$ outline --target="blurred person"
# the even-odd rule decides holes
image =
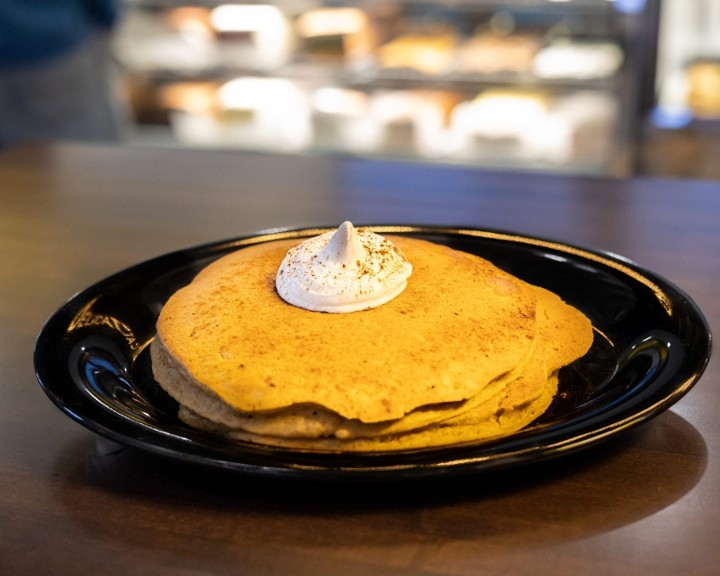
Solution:
[[[118,140],[121,136],[124,124],[124,111],[113,80],[113,62],[111,52],[111,32],[119,16],[119,0],[0,0],[0,148],[23,142],[73,139],[96,140]]]

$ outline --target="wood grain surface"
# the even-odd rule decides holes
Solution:
[[[45,320],[73,293],[131,264],[173,250],[271,228],[334,225],[340,222],[461,225],[514,231],[619,253],[673,281],[697,301],[712,326],[720,326],[720,183],[654,179],[618,180],[500,172],[355,159],[261,155],[65,144],[21,148],[0,152],[0,569],[1,574],[304,575],[645,575],[711,575],[720,573],[720,367],[715,357],[697,386],[669,411],[604,445],[563,459],[508,471],[436,481],[384,485],[258,480],[163,459],[100,439],[61,413],[45,396],[34,378],[32,356],[35,338]]]

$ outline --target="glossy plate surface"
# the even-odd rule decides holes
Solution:
[[[373,226],[376,232],[407,234],[480,255],[521,278],[554,291],[592,319],[596,340],[586,356],[561,371],[559,393],[548,411],[539,420],[518,433],[498,440],[398,453],[363,455],[303,453],[229,441],[189,428],[176,418],[176,404],[162,391],[152,378],[148,347],[155,334],[155,321],[165,301],[209,262],[229,252],[253,244],[283,238],[303,238],[327,231],[323,229],[280,231],[215,243],[168,254],[126,269],[90,287],[67,302],[47,322],[37,339],[34,359],[36,375],[44,391],[63,412],[91,430],[112,440],[173,458],[251,474],[321,478],[386,479],[435,476],[482,471],[535,462],[585,448],[651,419],[681,398],[697,381],[709,361],[711,340],[708,324],[693,300],[669,282],[616,255],[584,249],[542,239],[488,230],[403,226]]]

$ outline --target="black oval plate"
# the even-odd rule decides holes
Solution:
[[[249,443],[234,442],[189,428],[176,418],[177,405],[161,390],[152,377],[147,347],[155,335],[155,322],[165,300],[210,262],[234,249],[282,238],[303,238],[325,232],[325,228],[277,231],[224,241],[171,253],[123,270],[73,297],[48,320],[37,339],[34,358],[37,379],[48,396],[63,412],[92,431],[118,442],[178,459],[251,474],[320,478],[382,479],[435,476],[482,471],[528,463],[566,454],[595,444],[654,417],[680,399],[699,379],[710,357],[711,337],[707,322],[694,302],[674,285],[619,256],[542,239],[497,231],[420,226],[371,226],[376,232],[411,235],[483,256],[511,273],[551,290],[584,312],[595,326],[595,342],[586,356],[561,371],[559,393],[548,411],[539,420],[517,433],[500,439],[441,448],[379,454],[333,454],[275,449]]]

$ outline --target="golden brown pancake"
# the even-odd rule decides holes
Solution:
[[[408,238],[393,239],[414,265],[412,281],[401,295],[383,306],[357,313],[337,314],[315,313],[286,304],[273,289],[277,268],[288,248],[297,242],[280,241],[242,249],[220,259],[203,270],[191,284],[175,293],[163,307],[158,323],[158,337],[170,356],[193,377],[235,409],[244,412],[263,412],[306,403],[318,404],[347,418],[356,418],[367,423],[399,418],[421,405],[466,400],[489,382],[518,366],[531,346],[535,331],[535,297],[532,288],[487,262],[443,246]]]
[[[246,440],[296,448],[361,451],[414,448],[496,436],[522,428],[546,409],[557,390],[557,370],[588,351],[593,332],[587,318],[553,294],[519,280],[479,257],[408,237],[391,238],[413,265],[413,274],[405,291],[387,304],[371,310],[342,314],[311,312],[286,304],[273,289],[277,268],[288,249],[299,241],[280,241],[243,248],[211,264],[167,302],[158,321],[158,335],[151,348],[154,375],[160,384],[181,404],[181,419],[196,427]]]

